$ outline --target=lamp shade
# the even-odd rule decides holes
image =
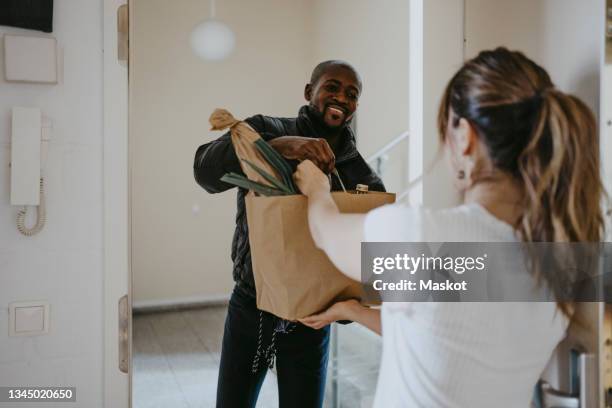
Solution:
[[[190,41],[191,47],[194,53],[199,57],[205,60],[218,61],[222,60],[229,56],[233,50],[235,45],[235,36],[231,29],[225,24],[217,20],[210,19],[198,24],[193,30],[191,34]]]

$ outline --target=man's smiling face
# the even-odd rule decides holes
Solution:
[[[322,118],[326,125],[332,128],[336,128],[342,126],[351,119],[358,105],[358,101],[361,90],[361,85],[359,80],[351,69],[343,66],[332,66],[326,70],[315,84],[307,84],[305,91],[305,96],[311,106],[315,108],[322,116]]]

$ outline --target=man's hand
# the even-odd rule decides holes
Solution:
[[[283,156],[288,159],[303,161],[307,159],[311,161],[324,172],[328,174],[335,168],[335,156],[330,146],[326,140],[322,138],[312,138],[297,136],[284,136],[270,140],[268,143]]]

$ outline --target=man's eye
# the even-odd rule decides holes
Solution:
[[[337,86],[333,85],[328,85],[325,87],[326,91],[331,92],[336,92],[337,90]]]
[[[347,95],[349,99],[355,100],[359,99],[358,98],[357,94],[350,93]]]

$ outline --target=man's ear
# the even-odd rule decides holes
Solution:
[[[470,155],[474,152],[476,148],[477,138],[477,133],[475,129],[471,123],[465,118],[460,118],[458,128],[456,133],[457,135],[457,145],[462,155]]]
[[[312,95],[312,85],[309,83],[305,85],[304,94],[305,99],[310,102]]]

